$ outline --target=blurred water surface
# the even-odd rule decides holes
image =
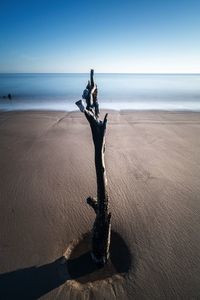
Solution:
[[[112,74],[100,74],[96,73],[95,80],[99,89],[99,99],[101,108],[114,109],[118,110],[123,109],[150,110],[189,110],[200,111],[200,75],[198,74]],[[88,74],[79,73],[53,74],[55,73],[43,74],[32,74],[0,74],[0,109],[3,110],[64,110],[70,111],[77,110],[74,102],[80,99],[84,88],[87,83],[88,78]],[[8,95],[10,92],[13,100],[3,99],[3,95]]]

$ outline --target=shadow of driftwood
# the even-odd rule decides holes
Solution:
[[[58,287],[65,282],[70,279],[75,279],[93,272],[96,268],[91,259],[90,253],[88,252],[75,259],[71,259],[67,260],[64,256],[49,264],[44,265],[39,267],[32,267],[23,269],[0,275],[0,299],[36,299],[47,293],[52,290]]]
[[[22,269],[8,273],[0,275],[0,299],[36,299],[40,297],[46,293],[59,286],[67,280],[69,279],[69,274],[66,272],[65,276],[60,276],[59,268],[63,269],[66,262],[64,257],[63,257],[49,264],[44,265],[40,267],[33,267]]]
[[[70,279],[75,279],[82,283],[90,281],[106,278],[108,274],[104,273],[103,269],[98,273],[99,271],[93,262],[89,251],[88,251],[76,257],[72,257],[67,260],[64,256],[51,263],[38,267],[33,267],[22,269],[8,273],[0,274],[0,299],[6,300],[9,299],[37,299],[43,295],[58,287]],[[111,276],[114,274],[128,272],[131,262],[131,257],[128,249],[122,238],[116,233],[112,233],[111,254],[111,262],[114,267],[115,271]],[[100,278],[98,278],[100,274]]]

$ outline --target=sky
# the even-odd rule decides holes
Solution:
[[[200,0],[95,0],[0,0],[0,73],[19,72],[88,72],[89,68],[94,68],[96,72],[117,73],[200,73]]]

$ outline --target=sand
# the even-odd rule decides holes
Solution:
[[[107,277],[101,272],[100,280],[93,280],[86,274],[76,274],[72,281],[68,271],[66,254],[70,246],[82,240],[82,235],[90,231],[94,220],[94,213],[85,201],[87,197],[96,195],[96,185],[93,158],[93,148],[90,130],[84,115],[78,112],[36,112],[0,112],[0,268],[0,299],[75,299],[200,299],[200,139],[200,113],[188,112],[138,112],[124,111],[118,112],[110,111],[106,139],[106,162],[112,219],[112,229],[121,239],[124,249],[117,241],[113,250],[127,267],[123,274],[115,270],[113,275],[109,271]],[[82,261],[79,256],[75,262]],[[74,268],[73,259],[70,267]]]

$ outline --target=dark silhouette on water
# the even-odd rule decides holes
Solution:
[[[4,99],[6,99],[12,100],[12,95],[10,93],[6,96],[1,97]]]
[[[91,257],[90,252],[86,252],[75,258],[71,258],[67,260],[64,256],[51,263],[38,267],[32,267],[18,270],[0,275],[0,299],[6,300],[15,299],[25,300],[29,299],[30,300],[37,299],[66,282],[67,280],[74,279],[80,282],[86,283],[88,275],[98,271],[96,266]],[[115,270],[115,274],[120,273],[127,273],[131,265],[131,256],[127,246],[119,234],[112,232],[110,254],[110,258]],[[101,278],[98,279],[105,279],[107,275],[103,278],[102,275],[105,269],[101,269]]]

